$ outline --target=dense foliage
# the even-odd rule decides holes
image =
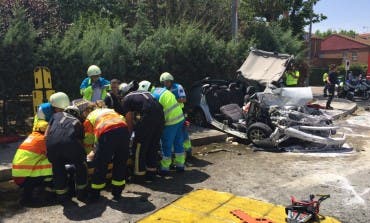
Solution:
[[[107,1],[89,0],[74,1],[70,0],[5,0],[0,2],[0,95],[9,97],[24,93],[30,93],[33,87],[32,73],[35,66],[48,66],[53,74],[53,82],[56,89],[68,92],[73,97],[78,96],[80,82],[85,76],[87,67],[93,63],[102,67],[103,75],[108,79],[115,77],[125,81],[147,79],[157,82],[160,72],[167,71],[173,73],[176,79],[188,87],[195,81],[207,76],[218,77],[232,77],[247,55],[250,47],[293,54],[303,57],[304,45],[301,39],[303,35],[303,28],[312,14],[316,22],[325,17],[313,13],[310,6],[318,0],[273,1],[279,3],[272,11],[261,11],[257,4],[270,4],[272,1],[255,0],[240,0],[239,13],[239,32],[238,43],[231,39],[231,0],[111,0]]]

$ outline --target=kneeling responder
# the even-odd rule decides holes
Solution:
[[[12,176],[15,183],[19,186],[24,189],[21,200],[22,203],[32,201],[32,193],[33,189],[39,186],[43,186],[46,190],[50,190],[52,186],[52,166],[46,156],[46,147],[44,133],[47,127],[48,123],[44,120],[39,120],[34,123],[32,132],[24,141],[17,150],[12,163]]]
[[[102,77],[101,78],[102,73],[101,69],[98,66],[94,65],[90,65],[87,71],[87,75],[88,77],[83,80],[80,86],[80,92],[84,99],[94,102],[98,100],[104,100],[107,95],[107,93],[110,88],[110,82]]]
[[[154,180],[157,170],[157,155],[160,148],[160,141],[164,125],[164,115],[162,106],[154,98],[148,91],[136,90],[138,86],[129,85],[121,89],[121,94],[124,96],[122,106],[123,115],[125,115],[128,127],[135,132],[134,145],[136,145],[135,152],[135,160],[134,175],[139,176],[145,175],[147,180],[151,181]],[[134,124],[135,114],[139,114],[140,119],[135,121],[135,127]]]
[[[129,132],[124,117],[117,113],[112,109],[91,107],[87,101],[83,99],[79,101],[75,100],[73,104],[78,107],[82,114],[82,118],[85,119],[84,124],[85,135],[84,142],[86,151],[93,149],[96,143],[96,147],[94,152],[93,161],[95,167],[91,182],[92,200],[97,200],[100,196],[100,192],[105,186],[108,164],[113,158],[112,181],[112,194],[115,200],[119,200],[121,198],[121,194],[125,186],[125,180],[127,173],[126,163],[129,155]]]
[[[150,91],[155,99],[162,105],[164,113],[165,121],[165,125],[164,130],[162,134],[161,141],[162,158],[161,163],[161,167],[160,171],[161,175],[167,175],[169,171],[172,160],[172,147],[174,147],[175,155],[175,160],[176,170],[179,172],[183,172],[184,170],[185,157],[183,145],[183,129],[184,117],[183,112],[177,101],[175,97],[171,92],[164,88],[157,88],[151,87],[151,83],[148,81],[143,81],[139,83],[139,90],[146,91]]]
[[[60,202],[65,202],[68,198],[67,192],[68,192],[67,182],[68,178],[67,171],[65,167],[66,164],[71,164],[75,166],[75,172],[76,192],[78,200],[84,200],[87,195],[87,177],[86,154],[82,142],[84,135],[84,133],[82,125],[78,118],[63,111],[69,106],[70,102],[68,96],[61,91],[50,96],[50,102],[55,112],[49,122],[49,126],[46,134],[47,156],[52,164],[53,166],[54,185],[57,196]]]

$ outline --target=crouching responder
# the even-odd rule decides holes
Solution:
[[[32,132],[24,141],[17,150],[12,163],[12,176],[15,183],[23,189],[21,203],[32,202],[33,199],[32,194],[34,188],[41,186],[45,188],[45,190],[50,191],[52,184],[52,166],[46,156],[46,147],[44,133],[46,130],[48,123],[44,120],[39,120],[34,123]]]
[[[160,79],[161,84],[168,90],[170,90],[175,96],[180,106],[184,113],[185,115],[184,108],[184,103],[186,103],[186,94],[184,89],[181,84],[175,83],[174,82],[174,78],[170,73],[166,72],[165,72],[161,74]],[[183,130],[183,140],[184,138],[183,146],[186,153],[186,157],[189,158],[192,156],[192,147],[188,132],[187,125],[188,127],[188,123],[189,122],[185,121],[186,125],[184,125]]]
[[[151,181],[154,180],[157,170],[157,159],[160,146],[160,141],[164,125],[164,115],[162,106],[154,98],[148,91],[136,90],[138,86],[129,85],[122,89],[121,90],[122,95],[124,96],[122,106],[123,115],[125,115],[128,127],[135,132],[134,145],[136,146],[135,151],[135,158],[134,175],[139,176],[145,175],[145,180]],[[136,114],[140,116],[139,120],[135,120],[135,126],[133,125]]]
[[[84,99],[94,102],[98,100],[104,100],[110,87],[110,82],[102,77],[101,76],[102,73],[100,68],[96,65],[92,65],[88,68],[87,72],[87,76],[89,76],[83,80],[80,86],[80,92]]]
[[[169,172],[170,166],[172,162],[172,147],[174,148],[175,154],[175,163],[177,172],[183,172],[184,170],[185,157],[183,145],[183,129],[184,117],[183,112],[176,99],[174,95],[168,90],[164,88],[157,88],[151,87],[151,82],[147,81],[143,81],[139,83],[139,90],[144,91],[150,91],[155,99],[162,105],[165,119],[165,126],[161,138],[161,143],[162,157],[160,171],[160,175],[167,175]]]
[[[60,202],[64,202],[68,200],[68,189],[67,185],[68,177],[67,171],[65,167],[66,164],[71,164],[75,166],[75,172],[76,192],[78,200],[85,200],[87,196],[87,177],[86,154],[82,142],[84,135],[83,127],[78,118],[64,111],[69,106],[70,102],[68,97],[65,93],[59,92],[50,96],[50,102],[54,110],[54,114],[49,122],[49,126],[46,135],[47,156],[53,166],[54,186],[57,197]]]
[[[85,133],[84,142],[87,152],[95,147],[93,161],[95,167],[91,183],[91,201],[97,201],[100,197],[100,191],[106,186],[106,175],[109,163],[113,160],[112,179],[112,191],[113,199],[118,200],[121,198],[121,194],[125,186],[125,180],[127,173],[126,163],[129,155],[129,132],[124,117],[117,113],[113,109],[103,108],[95,108],[85,100],[76,100],[72,103],[78,107],[82,115],[82,118],[85,119],[84,124]]]

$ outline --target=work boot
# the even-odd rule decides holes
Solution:
[[[165,177],[169,175],[169,170],[159,170],[158,174],[163,177]]]
[[[88,197],[88,193],[86,187],[85,189],[77,190],[76,192],[76,196],[79,201],[86,201]]]
[[[156,171],[147,171],[145,176],[145,180],[148,182],[152,182],[155,181],[156,177]]]
[[[101,197],[100,194],[100,190],[91,189],[91,191],[89,193],[88,198],[88,202],[91,203],[97,202],[100,198]]]
[[[65,204],[71,200],[71,197],[66,193],[64,194],[59,194],[61,195],[57,194],[56,196],[57,200],[58,203],[63,205],[64,204]]]
[[[179,173],[183,173],[185,170],[184,166],[176,166],[176,172]]]
[[[114,186],[112,188],[112,192],[111,192],[113,196],[113,200],[116,201],[118,201],[122,199],[122,195],[121,195],[123,190],[125,187],[125,185],[124,185],[120,187]]]
[[[187,150],[186,151],[186,160],[189,161],[193,159],[192,150],[193,149],[189,149]]]

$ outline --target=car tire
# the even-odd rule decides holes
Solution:
[[[272,133],[272,129],[267,125],[263,123],[259,122],[253,124],[248,128],[247,133],[248,140],[252,142],[253,145],[259,146],[261,145],[258,143],[258,140],[267,139]]]
[[[203,127],[208,127],[208,125],[204,112],[199,108],[197,109],[192,113],[192,118],[191,116],[192,123],[198,126]]]

